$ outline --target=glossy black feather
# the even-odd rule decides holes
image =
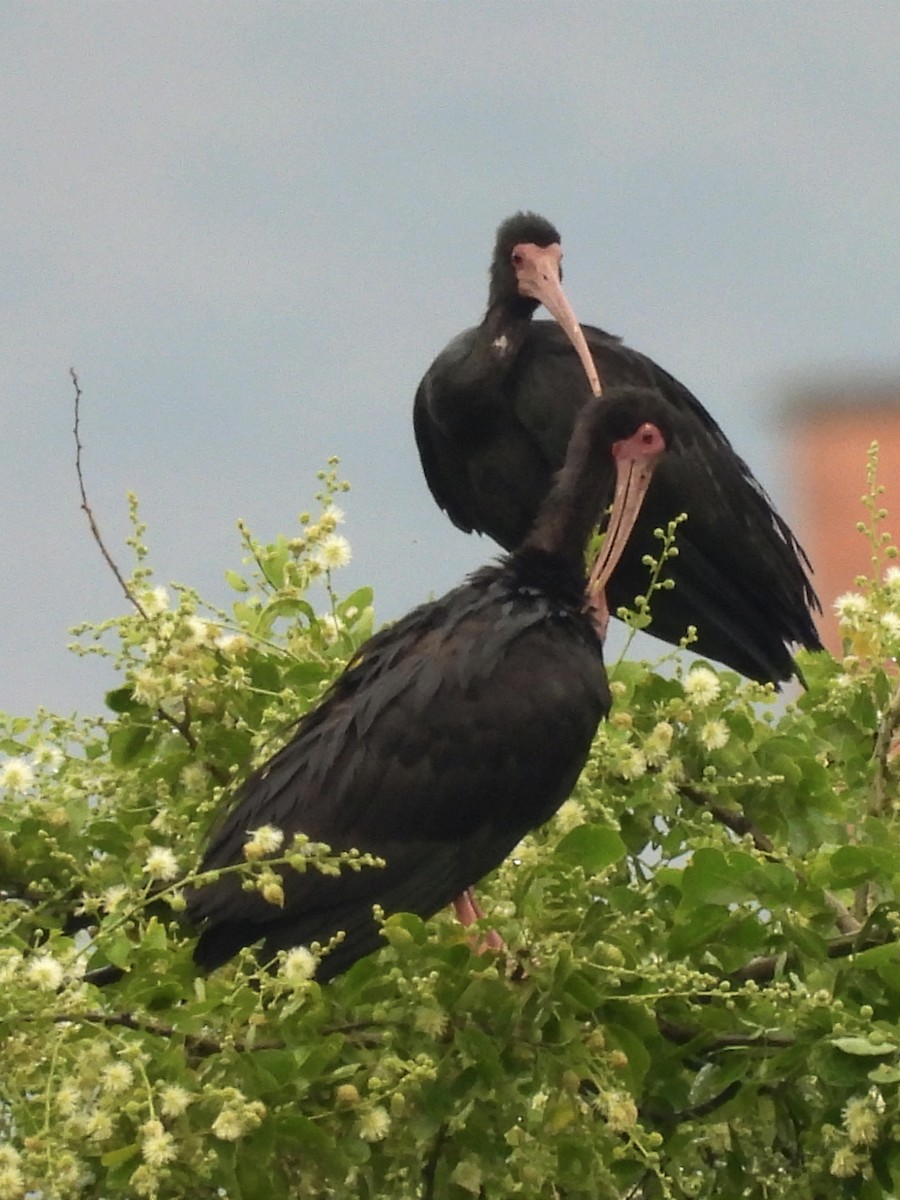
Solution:
[[[679,557],[666,566],[676,588],[653,596],[651,633],[676,645],[691,623],[699,630],[694,650],[761,681],[787,679],[795,672],[789,644],[821,649],[811,612],[820,607],[810,582],[807,558],[790,529],[714,420],[689,390],[646,357],[600,329],[582,326],[604,388],[631,385],[656,388],[666,401],[678,438],[659,466],[634,533],[607,590],[611,612],[647,590],[648,574],[641,558],[660,551],[652,531],[684,511],[689,516],[678,532]],[[522,214],[499,230],[488,312],[484,322],[453,339],[428,370],[415,396],[414,431],[426,479],[435,499],[460,529],[488,534],[509,550],[523,540],[563,459],[575,418],[591,392],[569,339],[555,321],[531,321],[534,304],[517,297],[514,275],[504,272],[504,259],[515,242],[533,238],[542,246],[555,231],[546,223],[530,226],[531,214]],[[599,458],[596,469],[604,480],[603,505],[611,500],[615,471],[608,457]]]
[[[356,848],[382,856],[388,865],[330,878],[315,871],[283,873],[284,908],[269,904],[231,875],[190,894],[189,915],[204,926],[195,953],[198,964],[213,969],[246,945],[264,939],[263,960],[285,947],[326,941],[340,929],[347,939],[322,962],[318,977],[327,980],[381,944],[371,905],[430,916],[499,864],[526,832],[547,820],[569,794],[586,759],[595,731],[610,704],[601,646],[589,618],[582,611],[585,581],[582,554],[599,498],[592,460],[609,450],[608,428],[618,402],[631,431],[645,419],[656,420],[670,433],[657,398],[645,394],[592,405],[577,426],[563,471],[524,547],[498,564],[484,568],[441,599],[418,608],[368,641],[319,706],[300,720],[293,738],[244,784],[230,813],[212,836],[201,867],[204,871],[241,862],[248,832],[266,824],[279,827],[289,842],[298,831],[338,849]]]

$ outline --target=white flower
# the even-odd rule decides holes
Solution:
[[[141,594],[140,599],[141,605],[148,616],[153,616],[167,610],[170,605],[170,598],[167,589],[161,585],[153,589],[149,589]]]
[[[26,972],[29,979],[40,989],[51,991],[58,989],[63,982],[64,972],[62,964],[51,954],[43,954],[31,959]]]
[[[211,1127],[213,1134],[221,1140],[230,1141],[237,1141],[242,1137],[245,1131],[244,1123],[239,1113],[233,1107],[225,1107],[216,1118]]]
[[[689,700],[702,706],[711,703],[717,699],[720,693],[721,687],[718,677],[715,672],[708,668],[700,666],[692,669],[683,682],[683,689],[686,696]]]
[[[900,636],[900,614],[890,611],[883,614],[880,619],[880,625],[890,639]]]
[[[326,570],[333,570],[347,565],[351,560],[351,547],[347,539],[342,534],[330,533],[323,537],[312,553],[312,560]]]
[[[342,510],[333,504],[329,504],[323,511],[319,520],[319,526],[327,531],[331,531],[338,525],[344,522],[345,516]]]
[[[376,1106],[362,1116],[359,1122],[359,1134],[364,1140],[373,1142],[382,1140],[388,1133],[391,1122],[390,1116],[384,1107]]]
[[[340,620],[331,614],[324,614],[318,617],[318,623],[323,639],[329,644],[336,641],[342,629],[342,624]]]
[[[214,640],[217,632],[217,627],[201,618],[195,616],[191,616],[187,618],[185,623],[189,631],[190,640],[195,643],[200,643]]]
[[[114,1132],[113,1122],[109,1113],[105,1110],[95,1109],[87,1118],[85,1125],[85,1133],[93,1140],[99,1142],[105,1141],[112,1137]]]
[[[647,769],[647,760],[643,752],[635,747],[630,747],[616,765],[619,775],[626,780],[635,780],[643,776]]]
[[[844,1126],[852,1145],[870,1145],[875,1143],[879,1136],[879,1125],[878,1116],[868,1098],[855,1097],[850,1099],[845,1106],[842,1113]]]
[[[638,1112],[633,1098],[629,1094],[612,1092],[605,1099],[605,1103],[609,1128],[616,1133],[625,1132],[636,1125],[638,1118]]]
[[[558,811],[556,819],[561,832],[567,833],[578,826],[584,824],[586,819],[582,805],[576,800],[570,798],[564,802]]]
[[[169,881],[175,879],[179,873],[178,861],[171,849],[161,846],[154,846],[150,851],[145,862],[144,869],[151,879],[162,881]]]
[[[114,912],[121,902],[128,896],[129,892],[127,886],[121,884],[117,884],[110,887],[104,891],[102,896],[104,908],[110,912]]]
[[[281,972],[289,982],[297,984],[310,980],[314,975],[317,965],[317,961],[314,955],[304,945],[291,949],[286,953],[281,966]]]
[[[258,1126],[266,1112],[265,1105],[258,1101],[248,1102],[242,1098],[226,1103],[211,1127],[213,1134],[221,1140],[236,1141]]]
[[[180,782],[185,791],[189,793],[203,792],[208,779],[207,771],[201,764],[191,763],[183,767],[180,773]]]
[[[141,1127],[142,1141],[141,1153],[144,1160],[150,1167],[161,1167],[172,1161],[176,1157],[177,1151],[172,1135],[166,1132],[160,1120],[149,1120]]]
[[[713,720],[705,723],[700,730],[699,739],[707,751],[711,751],[723,748],[728,742],[730,735],[730,729],[723,720]]]
[[[215,646],[224,653],[236,657],[245,653],[249,647],[248,639],[243,634],[230,634],[224,633],[215,638]]]
[[[177,1085],[167,1085],[160,1091],[160,1109],[164,1116],[171,1117],[178,1117],[186,1111],[193,1098],[187,1090]]]
[[[660,765],[667,757],[674,734],[674,729],[671,723],[667,721],[659,721],[644,742],[643,750],[648,762],[656,766]]]
[[[0,1200],[18,1200],[26,1195],[24,1178],[18,1165],[13,1163],[0,1164]]]
[[[60,1113],[64,1116],[72,1116],[80,1106],[82,1102],[82,1095],[70,1081],[60,1086],[55,1098],[56,1105]]]
[[[891,566],[886,569],[884,577],[884,581],[885,585],[890,591],[900,593],[900,567],[896,566]]]
[[[257,860],[268,854],[274,853],[280,848],[284,840],[284,834],[282,830],[272,825],[264,825],[250,832],[244,847],[244,857],[249,860]]]
[[[34,761],[39,764],[48,766],[50,769],[54,770],[62,763],[64,756],[61,750],[56,747],[45,743],[41,743],[34,749],[33,754]]]
[[[118,1061],[110,1064],[103,1072],[101,1078],[102,1085],[108,1093],[114,1095],[126,1091],[131,1085],[133,1081],[133,1069],[125,1062]]]
[[[840,621],[852,626],[857,625],[861,618],[865,616],[868,610],[868,603],[866,597],[859,593],[849,592],[841,595],[834,601],[834,609]]]
[[[132,679],[132,693],[135,700],[140,704],[155,706],[163,696],[165,689],[163,681],[156,671],[148,666],[134,672]]]
[[[34,780],[34,772],[30,765],[23,759],[19,757],[10,757],[0,767],[0,787],[4,787],[13,792],[23,792],[31,786]]]

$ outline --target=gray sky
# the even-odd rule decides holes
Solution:
[[[66,653],[68,625],[115,614],[125,607],[80,514],[73,470],[71,365],[81,373],[86,482],[103,534],[125,568],[125,490],[139,492],[158,582],[185,581],[218,603],[229,598],[222,571],[239,565],[238,516],[264,538],[293,530],[327,455],[338,454],[354,488],[344,505],[355,560],[337,579],[343,591],[371,582],[382,621],[447,588],[496,552],[492,542],[459,534],[430,501],[415,454],[409,409],[418,379],[450,336],[481,318],[494,227],[515,209],[532,207],[562,231],[568,293],[580,318],[622,335],[692,387],[790,515],[790,459],[778,442],[778,399],[793,381],[831,369],[900,369],[900,291],[900,4],[889,2],[663,2],[245,3],[54,3],[7,1],[0,11],[0,152],[3,164],[0,270],[0,544],[5,602],[0,637],[0,708],[100,711],[109,669]]]

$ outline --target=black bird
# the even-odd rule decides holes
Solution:
[[[371,638],[317,708],[302,718],[292,739],[243,785],[234,808],[211,837],[201,871],[241,863],[249,831],[268,825],[282,829],[287,846],[299,831],[338,850],[354,847],[383,857],[387,866],[330,876],[281,870],[285,904],[279,908],[243,887],[234,872],[196,890],[189,896],[189,916],[203,925],[194,960],[208,970],[225,962],[242,947],[264,939],[261,961],[269,961],[279,949],[327,941],[340,929],[347,937],[319,964],[318,979],[330,979],[382,944],[371,906],[429,916],[453,900],[464,924],[481,914],[468,888],[500,863],[526,832],[546,821],[568,796],[585,762],[596,728],[611,706],[600,640],[585,606],[584,552],[606,484],[594,467],[598,458],[615,456],[620,476],[635,485],[623,489],[625,518],[608,543],[626,538],[653,466],[673,434],[667,406],[650,390],[621,389],[583,407],[560,476],[541,506],[537,521],[516,552],[474,573],[465,583]],[[600,586],[618,548],[609,543]]]
[[[809,579],[809,561],[790,529],[713,418],[684,386],[644,355],[623,345],[620,339],[592,326],[579,327],[561,291],[559,232],[535,213],[519,213],[499,226],[491,269],[487,312],[481,324],[460,334],[436,357],[417,390],[414,408],[415,435],[427,483],[438,504],[461,530],[487,533],[509,551],[523,542],[563,459],[576,415],[592,393],[599,393],[598,373],[604,387],[631,385],[658,389],[679,425],[678,440],[655,474],[632,537],[607,588],[610,610],[633,605],[635,596],[647,592],[649,573],[642,559],[661,550],[652,532],[685,511],[689,519],[677,531],[678,557],[665,565],[676,587],[652,595],[650,633],[676,645],[693,624],[699,633],[692,649],[761,682],[786,680],[796,671],[788,644],[821,649],[811,610],[821,609]],[[604,484],[600,509],[612,495],[613,470],[607,455],[595,467]],[[542,302],[558,321],[530,319]]]

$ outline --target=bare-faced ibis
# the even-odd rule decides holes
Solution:
[[[625,388],[582,407],[560,475],[542,503],[535,523],[516,551],[434,602],[423,605],[369,640],[317,708],[301,719],[291,740],[245,782],[231,811],[212,835],[200,870],[211,870],[241,863],[250,831],[269,825],[283,831],[286,846],[298,832],[338,850],[354,848],[380,856],[387,865],[332,875],[281,869],[285,903],[277,908],[230,873],[191,893],[189,915],[203,926],[194,956],[200,966],[214,969],[246,946],[263,940],[261,961],[269,961],[279,949],[327,941],[340,930],[347,936],[320,964],[318,979],[329,979],[381,945],[372,906],[428,917],[457,897],[457,912],[466,924],[480,914],[468,889],[500,863],[525,833],[549,819],[569,794],[586,760],[598,723],[611,707],[601,643],[585,604],[584,552],[607,482],[595,463],[610,457],[624,483],[616,506],[626,515],[607,541],[601,587],[629,530],[654,464],[674,433],[666,404],[653,391]]]
[[[648,358],[597,327],[579,326],[561,290],[559,233],[546,219],[522,212],[502,223],[497,233],[486,314],[481,324],[458,335],[438,356],[420,383],[414,406],[415,435],[427,483],[438,504],[461,530],[487,533],[509,551],[523,543],[563,458],[577,413],[602,381],[603,388],[630,385],[657,389],[678,424],[679,438],[656,472],[632,537],[606,590],[611,611],[630,606],[650,585],[645,555],[660,556],[660,543],[652,534],[683,512],[689,517],[677,531],[678,556],[664,565],[675,586],[652,595],[650,633],[677,645],[691,624],[698,628],[694,650],[759,681],[783,681],[795,672],[789,644],[821,649],[811,610],[820,608],[808,575],[808,561],[792,532],[713,418],[687,389]],[[609,456],[600,456],[595,468],[602,481],[600,510],[612,499],[613,471]],[[544,304],[557,321],[531,320],[539,304]]]

